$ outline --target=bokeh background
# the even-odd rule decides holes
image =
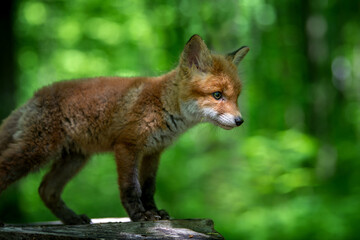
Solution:
[[[159,207],[167,209],[174,218],[210,218],[214,220],[216,229],[228,239],[355,239],[360,237],[360,44],[360,2],[352,0],[299,0],[295,1],[255,0],[208,1],[122,0],[34,1],[18,0],[3,2],[1,12],[1,42],[0,118],[4,119],[13,109],[27,101],[38,88],[60,80],[105,75],[127,76],[160,75],[175,67],[183,47],[192,34],[200,34],[210,48],[219,53],[228,53],[246,44],[251,50],[238,69],[244,83],[244,90],[238,102],[246,124],[229,132],[204,123],[195,127],[182,136],[163,155],[159,171],[156,197]],[[77,213],[86,213],[92,218],[126,216],[120,202],[115,165],[111,154],[95,156],[82,172],[71,181],[64,191],[63,198]],[[56,220],[40,199],[36,190],[46,169],[28,176],[6,190],[0,198],[0,216],[3,221],[17,223]]]

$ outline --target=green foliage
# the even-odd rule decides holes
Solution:
[[[227,239],[353,239],[360,234],[357,225],[360,219],[359,197],[360,121],[360,21],[356,1],[249,1],[167,1],[163,0],[147,1],[134,0],[110,1],[91,0],[81,1],[31,1],[19,0],[14,27],[17,38],[17,100],[19,106],[30,98],[36,89],[59,80],[105,75],[131,76],[136,75],[159,75],[176,66],[179,54],[189,37],[196,33],[202,36],[210,48],[222,53],[230,52],[243,45],[249,46],[251,50],[239,68],[245,84],[239,103],[246,123],[241,128],[230,131],[219,130],[206,124],[191,129],[164,153],[159,171],[156,197],[159,207],[167,209],[174,218],[213,218],[217,228]],[[88,166],[65,188],[64,199],[77,213],[85,213],[92,217],[122,217],[126,215],[120,203],[115,164],[110,154],[93,157]],[[18,200],[24,217],[17,222],[54,220],[55,219],[41,202],[36,190],[46,169],[19,182],[20,194]]]

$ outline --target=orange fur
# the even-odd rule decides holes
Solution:
[[[41,89],[26,104],[15,111],[4,121],[0,129],[0,191],[4,190],[8,185],[53,159],[53,166],[40,185],[39,192],[44,202],[58,218],[67,224],[76,224],[89,223],[90,219],[84,215],[78,216],[64,204],[60,196],[65,185],[81,168],[93,153],[111,151],[115,153],[122,202],[131,219],[135,221],[143,220],[166,219],[170,216],[164,211],[157,209],[153,198],[155,190],[155,178],[160,154],[175,138],[192,126],[202,121],[208,121],[226,129],[240,125],[242,121],[237,106],[237,98],[241,91],[241,82],[237,75],[237,67],[233,64],[239,62],[246,54],[249,48],[243,48],[226,56],[212,55],[201,38],[195,34],[185,46],[178,67],[163,76],[157,77],[135,77],[131,78],[111,77],[101,77],[59,82]],[[221,92],[222,98],[218,100],[214,98],[214,92]]]

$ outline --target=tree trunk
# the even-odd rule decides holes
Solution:
[[[169,220],[142,222],[112,222],[83,225],[29,225],[25,226],[7,225],[4,227],[0,228],[0,239],[19,239],[28,240],[57,239],[137,239],[167,240],[170,239],[224,239],[219,233],[214,230],[214,224],[212,220],[206,219],[191,219],[177,220]],[[104,222],[104,219],[93,219],[92,222]],[[124,219],[115,219],[119,221],[124,221]]]

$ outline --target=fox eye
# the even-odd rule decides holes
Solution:
[[[213,93],[212,92],[212,96],[217,100],[218,100],[222,97],[222,93],[218,91]]]

